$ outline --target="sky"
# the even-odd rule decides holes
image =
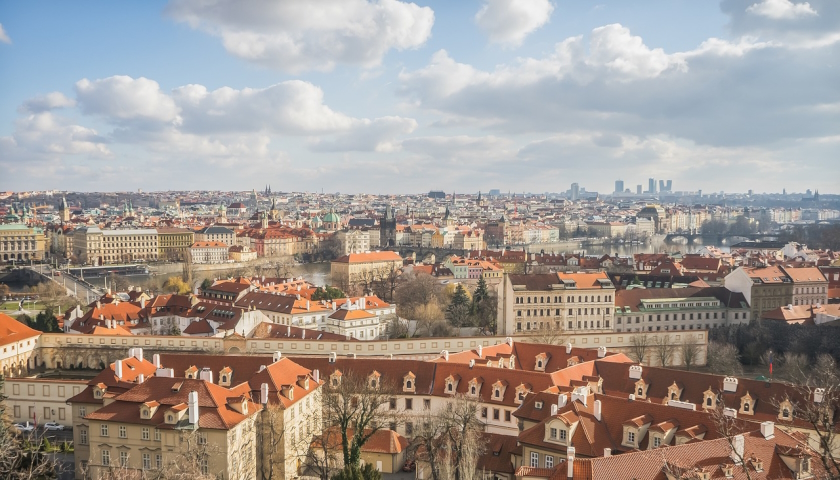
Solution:
[[[466,1],[336,0],[150,0],[141,2],[0,2],[0,190],[150,191],[169,190],[271,190],[385,194],[454,191],[562,192],[574,181],[590,191],[611,192],[620,178],[628,189],[655,179],[672,179],[675,190],[786,192],[840,193],[840,3],[836,0],[642,0],[482,0]]]

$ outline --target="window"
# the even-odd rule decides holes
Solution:
[[[554,464],[554,459],[552,455],[546,455],[545,458],[545,468],[549,469],[553,468]]]
[[[200,459],[200,467],[202,474],[207,475],[209,470],[208,459],[204,457]]]
[[[557,437],[557,429],[555,428],[550,428],[549,433],[549,438],[554,439],[558,438]]]
[[[749,401],[745,401],[743,407],[743,411],[745,412],[749,412],[750,410],[750,405]]]
[[[431,406],[431,400],[429,399],[424,399],[423,402],[424,406],[424,410],[430,410]]]
[[[207,443],[207,437],[205,433],[199,433],[198,436],[198,444],[201,445],[206,445]]]
[[[661,437],[657,437],[659,436],[653,438],[653,447],[655,448],[660,446],[661,444]]]
[[[160,441],[161,439],[161,435],[159,430],[155,429],[154,436],[154,440],[156,441]]]
[[[389,408],[390,410],[394,410],[396,409],[397,401],[395,398],[391,398],[389,401]]]
[[[493,410],[493,419],[495,420],[499,420],[500,418],[500,410],[497,408]]]
[[[629,431],[627,434],[627,442],[630,443],[635,443],[635,432]]]
[[[488,411],[487,407],[483,407],[481,413],[481,417],[483,418],[487,418],[488,412]]]
[[[84,406],[80,406],[79,409],[79,416],[82,417],[86,416],[86,407]]]
[[[119,438],[127,438],[127,434],[126,427],[124,426],[119,426],[118,430],[118,434]]]
[[[141,439],[144,440],[150,440],[150,432],[148,427],[143,427],[141,431]]]
[[[108,425],[106,424],[101,424],[100,429],[100,436],[105,437],[109,436],[108,427]]]
[[[567,438],[567,431],[563,429],[559,430],[559,438],[561,441],[565,441]]]
[[[511,411],[507,410],[505,412],[505,421],[510,422],[511,420]]]
[[[531,452],[530,466],[536,468],[538,467],[539,463],[539,453],[537,452]]]
[[[80,431],[80,435],[79,440],[81,445],[87,445],[88,443],[88,432],[86,428],[81,428]]]
[[[101,455],[101,462],[102,466],[110,466],[110,451],[108,450],[102,450]]]
[[[151,469],[151,458],[150,454],[146,453],[142,453],[142,469],[147,470]]]
[[[406,399],[405,400],[405,409],[408,410],[413,410],[413,399],[408,398]]]

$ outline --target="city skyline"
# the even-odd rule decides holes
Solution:
[[[836,193],[840,93],[836,60],[840,49],[840,4],[827,0],[727,0],[720,2],[648,2],[632,6],[616,1],[574,5],[544,0],[527,3],[497,0],[452,4],[448,2],[346,1],[317,12],[309,2],[286,2],[273,8],[249,2],[175,0],[128,5],[7,3],[0,6],[0,131],[0,190],[148,191],[153,190],[249,190],[270,182],[276,190],[390,194],[438,189],[467,193],[497,188],[504,192],[566,192],[574,182],[583,190],[609,194],[620,179],[624,190],[648,192],[646,179],[673,181],[673,191]]]

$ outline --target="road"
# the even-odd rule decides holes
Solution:
[[[39,274],[49,280],[57,283],[65,287],[68,295],[76,297],[84,301],[84,305],[101,297],[102,293],[99,289],[87,282],[70,275],[65,271],[61,271],[61,276],[58,277],[54,276],[54,269],[48,264],[28,266],[25,267]]]

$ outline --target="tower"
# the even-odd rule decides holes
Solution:
[[[62,200],[59,209],[59,215],[61,219],[62,223],[66,223],[70,221],[70,213],[69,208],[67,204],[66,197],[62,197]]]
[[[389,205],[386,209],[384,215],[380,220],[380,247],[392,247],[396,245],[396,219],[394,214],[393,207]]]

